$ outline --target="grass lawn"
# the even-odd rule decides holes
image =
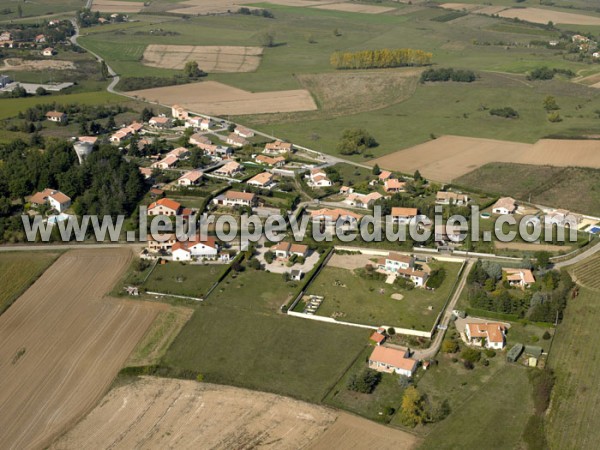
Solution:
[[[475,170],[455,180],[457,185],[478,189],[488,192],[511,196],[520,199],[528,200],[530,195],[533,203],[568,209],[574,212],[600,216],[600,170],[587,168],[540,166],[506,163],[490,163]]]
[[[219,264],[200,265],[192,264],[186,264],[179,262],[170,262],[164,265],[157,265],[146,282],[141,287],[147,291],[151,291],[170,294],[195,297],[202,297],[223,272],[227,266]]]
[[[369,334],[367,330],[330,324],[325,324],[264,311],[263,301],[255,298],[244,289],[236,293],[231,291],[227,297],[211,296],[206,302],[198,306],[194,314],[178,336],[164,358],[162,363],[170,366],[198,371],[204,375],[205,381],[223,384],[228,384],[290,396],[313,402],[319,402],[345,371],[365,345]],[[238,307],[242,301],[258,305],[256,309]],[[276,303],[283,304],[283,298],[279,298]]]
[[[399,375],[382,373],[382,379],[375,389],[371,394],[358,393],[347,389],[347,385],[348,381],[353,374],[359,374],[367,368],[367,364],[368,358],[373,350],[373,346],[367,346],[361,353],[352,366],[325,398],[324,403],[337,408],[344,409],[376,421],[387,422],[392,418],[386,412],[386,408],[400,409],[404,390],[398,383]]]
[[[600,312],[599,296],[597,292],[581,287],[579,296],[570,302],[566,309],[564,321],[558,326],[552,350],[549,359],[549,365],[555,371],[556,379],[551,406],[545,427],[550,448],[596,449],[600,438],[600,417],[596,412],[600,397],[600,391],[597,387],[598,371],[600,367],[600,337],[597,331]]]
[[[56,259],[60,254],[56,252],[7,252],[0,254],[0,287],[0,313],[4,312]]]
[[[383,281],[367,279],[359,276],[350,270],[332,267],[326,267],[311,284],[308,290],[309,294],[324,296],[324,300],[317,311],[318,315],[330,317],[334,314],[338,320],[377,326],[382,325],[401,327],[429,331],[450,293],[460,268],[460,263],[431,263],[431,269],[442,267],[446,268],[446,277],[441,287],[433,292],[417,288],[410,290],[406,290],[394,285],[387,284]],[[396,300],[390,297],[395,293],[400,293],[405,297],[401,300]],[[432,310],[428,310],[429,306],[433,306]]]

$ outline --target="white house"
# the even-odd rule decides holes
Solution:
[[[294,244],[286,241],[282,241],[269,249],[274,252],[276,257],[286,259],[294,255],[301,257],[305,257],[308,253],[308,246],[301,244]]]
[[[354,207],[367,209],[371,207],[375,202],[384,197],[377,192],[373,192],[368,194],[352,193],[342,202]]]
[[[410,358],[407,350],[402,350],[394,348],[377,345],[374,349],[369,358],[368,363],[369,368],[373,369],[380,372],[391,373],[412,377],[417,367],[417,361]]]
[[[407,255],[403,255],[396,253],[390,252],[387,257],[383,261],[383,269],[389,272],[396,272],[400,269],[411,269],[414,265],[414,257]]]
[[[264,148],[263,153],[269,155],[275,155],[285,153],[290,153],[293,149],[293,144],[289,143],[278,140],[271,143],[267,143]]]
[[[163,198],[154,202],[149,205],[147,211],[147,215],[152,216],[161,215],[170,216],[174,216],[178,214],[181,210],[181,204],[173,200],[167,198]]]
[[[187,172],[176,181],[179,186],[190,186],[195,185],[199,183],[203,176],[203,172],[199,170],[194,170]]]
[[[247,184],[253,186],[261,188],[269,188],[273,183],[273,174],[268,172],[264,172],[256,175],[246,182]]]
[[[415,220],[418,215],[418,208],[400,207],[392,207],[391,214],[392,219],[393,223],[404,224],[408,224],[411,220]]]
[[[65,194],[60,191],[48,188],[43,191],[38,192],[30,198],[30,204],[33,206],[39,206],[45,204],[49,204],[51,208],[61,213],[70,207],[71,203],[71,198]]]
[[[406,188],[406,182],[401,181],[398,179],[393,178],[389,178],[384,181],[384,189],[386,193],[393,193],[404,192]]]
[[[443,205],[455,205],[460,206],[467,205],[470,199],[469,199],[468,195],[453,192],[445,191],[438,191],[436,195],[436,203]]]
[[[187,111],[182,107],[178,105],[173,105],[172,108],[172,116],[174,119],[185,120],[187,119],[189,115]]]
[[[175,166],[179,161],[178,157],[174,155],[167,155],[166,157],[158,161],[151,164],[151,168],[156,169],[154,168],[161,169],[168,169]]]
[[[506,328],[504,324],[500,323],[487,323],[467,322],[465,325],[465,334],[469,344],[477,346],[484,346],[487,348],[502,350],[506,344],[505,339],[505,334]]]
[[[245,146],[249,144],[249,142],[243,137],[239,135],[234,133],[230,133],[227,138],[226,141],[227,144],[236,147],[240,148]]]
[[[186,241],[176,242],[171,249],[172,257],[174,261],[189,261],[195,258],[216,259],[218,254],[218,246],[214,238],[209,236],[205,240],[201,240],[199,236],[197,236]]]
[[[326,172],[321,169],[312,169],[307,177],[307,184],[312,187],[328,187],[333,185],[332,181],[328,178]]]
[[[570,211],[563,209],[558,209],[554,211],[549,213],[545,215],[544,221],[546,225],[556,225],[560,227],[564,227],[568,226],[575,229],[582,222],[583,218],[581,215],[572,213]]]
[[[57,111],[49,111],[45,115],[47,119],[53,122],[62,123],[67,121],[67,116],[65,113]]]
[[[240,164],[234,161],[230,161],[214,171],[215,174],[230,177],[240,172],[244,169]]]
[[[256,198],[255,194],[251,193],[230,190],[225,193],[218,196],[213,199],[213,203],[217,205],[230,206],[228,207],[239,206],[246,206],[253,207],[256,203]]]
[[[50,47],[49,47],[42,50],[42,55],[45,56],[54,56],[55,52],[54,48]]]
[[[506,215],[515,213],[518,207],[516,200],[510,197],[503,197],[498,200],[492,207],[492,212],[495,214]]]
[[[172,126],[172,122],[170,118],[166,117],[152,117],[148,122],[151,127],[164,129],[165,128],[169,128]]]
[[[255,159],[256,162],[262,164],[275,167],[281,167],[286,164],[286,160],[284,157],[280,156],[272,157],[264,155],[257,155]]]
[[[531,270],[527,269],[503,268],[502,267],[502,271],[511,286],[517,286],[523,288],[527,288],[531,286],[536,281],[534,276]]]
[[[239,136],[243,138],[249,138],[255,136],[255,135],[254,131],[242,126],[237,126],[234,131],[234,134]]]

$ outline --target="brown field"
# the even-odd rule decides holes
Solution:
[[[572,80],[572,81],[592,87],[596,88],[600,88],[600,73],[597,73],[592,75],[575,79]]]
[[[66,70],[75,69],[75,65],[72,61],[56,60],[24,60],[20,58],[8,58],[4,60],[4,67],[0,67],[0,70],[21,71],[34,71],[57,70]]]
[[[92,11],[104,12],[119,13],[137,13],[141,11],[144,7],[144,3],[140,1],[141,2],[128,1],[106,0],[93,0]]]
[[[510,8],[497,13],[500,17],[511,18],[516,18],[534,23],[546,24],[550,21],[556,24],[595,25],[600,25],[600,17],[589,15],[568,13],[556,11],[537,8]]]
[[[358,269],[359,268],[364,268],[368,264],[372,263],[371,258],[377,258],[372,255],[362,254],[334,254],[331,258],[327,264],[328,267],[335,267],[350,270]]]
[[[236,388],[189,381],[144,377],[135,382],[113,389],[90,414],[52,445],[52,449],[77,449],[84,448],[107,449],[152,448],[254,448],[265,447],[283,449],[367,448],[375,439],[380,449],[409,449],[418,442],[412,435],[326,408],[275,395]]]
[[[559,252],[572,249],[570,248],[572,247],[556,245],[548,244],[542,244],[519,242],[503,242],[495,241],[494,245],[496,249],[521,250],[524,251],[538,251]]]
[[[225,13],[231,10],[238,10],[243,2],[234,0],[188,0],[186,1],[173,4],[174,9],[169,9],[169,12],[179,14],[200,15],[220,13]]]
[[[505,6],[487,6],[480,8],[475,11],[474,12],[478,14],[491,15],[492,15],[496,14],[508,8]]]
[[[256,70],[260,63],[263,49],[259,47],[227,46],[200,46],[178,45],[162,45],[150,44],[144,52],[142,64],[154,67],[179,70],[184,68],[186,61],[196,61],[205,72],[212,73],[251,72]]]
[[[459,10],[464,10],[471,11],[476,10],[482,7],[483,6],[478,4],[460,3],[444,3],[439,5],[441,7],[446,9]]]
[[[335,10],[339,11],[359,13],[368,14],[379,14],[387,12],[397,10],[393,7],[387,7],[372,5],[365,5],[361,4],[349,3],[341,2],[343,3],[334,3],[316,6],[313,6],[313,8],[329,10]]]
[[[520,164],[545,165],[564,167],[574,166],[579,167],[600,168],[600,141],[592,140],[563,140],[543,139],[533,144],[467,137],[451,136],[447,135],[434,140],[369,161],[371,165],[377,164],[381,167],[406,173],[412,173],[417,169],[426,177],[436,181],[449,182],[490,162],[511,162]]]
[[[167,105],[178,104],[189,110],[211,115],[237,115],[303,111],[316,110],[317,106],[307,90],[274,91],[254,93],[242,90],[222,83],[211,81],[135,91],[127,93],[136,97],[162,103]]]
[[[531,148],[530,144],[496,140],[454,136],[443,136],[434,140],[372,160],[369,164],[378,164],[380,167],[412,174],[415,170],[419,170],[424,176],[433,180],[444,182],[448,182],[477,168],[487,163],[495,161],[504,162],[511,162],[516,160],[526,151]]]
[[[59,258],[0,318],[0,411],[0,425],[3,448],[43,448],[94,406],[108,388],[124,362],[153,320],[160,306],[101,298],[121,276],[132,258],[129,250],[113,250],[74,250]]]

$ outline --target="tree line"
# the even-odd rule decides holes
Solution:
[[[471,70],[458,70],[451,68],[444,68],[434,69],[432,68],[425,71],[421,74],[420,83],[431,82],[445,82],[449,81],[460,82],[474,82],[477,78],[476,74]]]
[[[337,69],[358,69],[389,68],[407,66],[422,66],[431,64],[433,54],[422,50],[418,50],[406,48],[399,49],[366,50],[354,52],[334,52],[330,58],[331,65]]]

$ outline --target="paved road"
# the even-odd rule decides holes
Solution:
[[[453,296],[448,304],[446,308],[440,324],[443,328],[447,328],[452,317],[452,312],[455,308],[455,306],[462,292],[466,285],[468,276],[475,261],[474,259],[469,259],[464,269],[457,287],[454,292]],[[445,334],[445,330],[438,329],[438,331],[430,347],[423,350],[415,350],[413,357],[415,359],[420,360],[433,358],[439,350]]]
[[[594,247],[589,248],[583,252],[565,261],[560,262],[553,264],[553,268],[559,269],[573,265],[587,258],[592,256],[600,251],[600,244],[596,244],[592,246]]]

